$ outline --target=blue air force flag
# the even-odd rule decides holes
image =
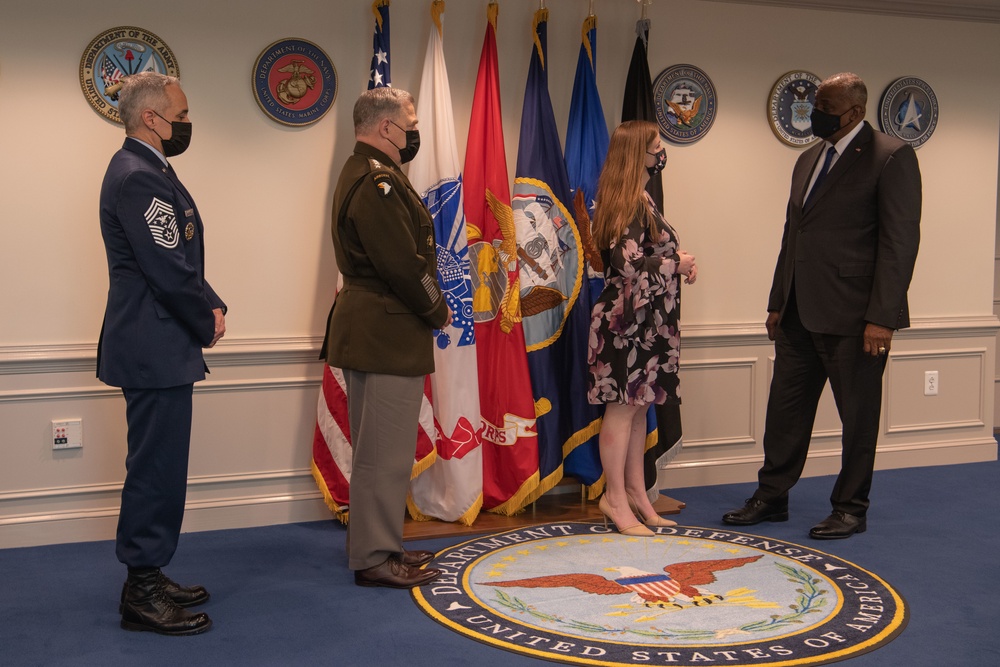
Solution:
[[[588,313],[604,287],[603,266],[600,255],[593,242],[591,229],[598,178],[606,157],[609,143],[609,135],[596,82],[596,54],[597,16],[589,16],[583,21],[582,38],[572,94],[567,130],[565,160],[570,190],[573,196],[573,213],[580,234],[590,298],[585,304]],[[591,498],[596,498],[604,486],[598,484],[603,472],[598,447],[598,438],[596,434],[565,454],[564,467],[565,473],[573,476],[589,487]]]

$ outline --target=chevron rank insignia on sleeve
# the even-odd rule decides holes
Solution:
[[[169,249],[177,248],[180,236],[172,205],[154,197],[144,216],[155,243],[160,246]]]

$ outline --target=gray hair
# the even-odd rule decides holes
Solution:
[[[378,122],[387,117],[394,118],[399,116],[407,103],[414,104],[414,97],[408,92],[400,89],[389,87],[378,87],[363,92],[355,103],[353,111],[353,119],[356,135],[363,135],[368,134],[374,130]]]
[[[822,82],[821,86],[833,86],[839,88],[843,96],[854,105],[856,105],[866,108],[868,94],[867,93],[867,88],[863,80],[856,74],[849,72],[845,72],[832,75]]]
[[[141,113],[146,109],[163,110],[169,105],[169,99],[165,90],[168,85],[179,85],[179,78],[152,72],[141,72],[122,78],[122,87],[119,94],[118,113],[125,126],[126,133],[131,133],[139,129],[142,125]]]

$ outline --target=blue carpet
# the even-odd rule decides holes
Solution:
[[[404,591],[355,587],[344,554],[345,529],[332,521],[185,534],[168,574],[180,582],[206,584],[214,597],[204,608],[216,623],[209,633],[178,639],[120,630],[117,602],[124,571],[115,559],[113,542],[102,542],[0,550],[0,664],[7,665],[338,665],[475,665],[479,667],[551,664],[470,641],[426,618]],[[901,636],[877,651],[839,663],[857,667],[956,665],[983,667],[1000,665],[997,612],[993,605],[1000,596],[996,559],[1000,546],[997,519],[1000,514],[1000,462],[876,472],[867,532],[847,540],[814,543],[806,536],[810,527],[828,514],[833,477],[805,478],[792,491],[789,523],[766,523],[742,531],[811,545],[877,573],[898,590],[911,606],[911,621]],[[671,496],[689,504],[678,519],[683,525],[719,527],[721,514],[738,506],[754,491],[754,483],[673,490]],[[463,540],[441,539],[409,543],[408,547],[439,550]]]

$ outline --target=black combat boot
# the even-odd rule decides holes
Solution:
[[[179,585],[161,572],[159,576],[167,596],[171,598],[178,606],[186,608],[196,606],[209,601],[210,595],[204,587],[199,585],[187,587]],[[124,603],[128,588],[128,579],[123,585],[123,587],[120,598],[119,613],[122,613]]]
[[[213,625],[206,613],[192,613],[182,608],[167,594],[162,575],[158,568],[130,568],[126,584],[121,611],[122,616],[121,628],[137,631],[151,631],[167,635],[187,635],[198,634],[206,631]]]

